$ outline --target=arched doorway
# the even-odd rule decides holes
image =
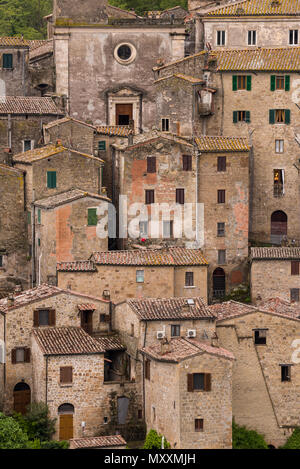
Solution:
[[[223,269],[221,268],[216,268],[214,272],[213,273],[213,298],[222,298],[225,296],[226,286],[225,277],[225,273]]]
[[[276,244],[281,244],[282,238],[287,235],[287,226],[288,218],[284,211],[276,211],[272,213],[271,218],[271,243]]]
[[[59,419],[59,440],[68,440],[72,438],[73,438],[73,421],[74,407],[72,404],[66,403],[61,405],[60,405],[58,409]]]
[[[18,413],[25,414],[27,410],[27,406],[31,403],[31,391],[29,385],[23,382],[18,382],[14,388],[13,395],[14,402],[13,403],[13,407],[14,411]]]

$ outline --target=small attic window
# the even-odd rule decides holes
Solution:
[[[194,304],[194,299],[188,299],[187,301],[188,305],[194,305],[195,303]]]

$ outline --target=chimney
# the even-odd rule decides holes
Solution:
[[[108,290],[104,290],[102,295],[104,300],[110,301],[110,291]]]
[[[170,344],[167,338],[165,338],[160,341],[160,346],[161,348],[160,353],[161,355],[165,355],[165,354],[170,352]]]
[[[15,296],[19,296],[22,292],[22,286],[20,285],[16,285],[14,290],[14,294]]]

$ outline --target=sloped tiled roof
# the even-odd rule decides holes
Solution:
[[[115,251],[94,252],[92,257],[96,264],[115,265],[132,265],[136,266],[140,265],[151,266],[159,265],[164,266],[187,265],[207,265],[207,262],[203,256],[202,251],[198,249],[189,249],[177,247],[159,250],[137,250]]]
[[[242,17],[240,16],[291,16],[300,15],[300,0],[251,0],[244,0],[242,1],[235,1],[221,7],[212,9],[205,15],[209,17],[232,16]]]
[[[41,46],[41,45],[47,41],[43,40],[30,40],[24,39],[21,37],[11,37],[3,36],[1,37],[0,38],[0,46],[4,46],[3,47],[7,46],[28,47],[33,50],[34,49]]]
[[[210,306],[210,310],[217,315],[218,321],[229,318],[257,311],[257,308],[251,305],[246,304],[234,301],[226,301],[228,302],[218,303]]]
[[[105,353],[105,349],[102,344],[101,344],[84,331],[81,327],[47,327],[45,328],[39,328],[33,329],[33,334],[36,338],[44,354],[48,355],[81,354],[92,354]]]
[[[57,144],[49,144],[39,148],[38,148],[14,155],[13,158],[14,162],[29,164],[61,153],[65,151],[68,151],[75,154],[94,160],[98,162],[104,162],[99,158],[97,158],[92,155],[87,154],[70,148],[67,148],[60,144],[56,145]]]
[[[57,263],[57,271],[64,272],[96,272],[97,270],[94,262],[90,260],[86,260],[88,261],[81,261],[65,262],[61,262]]]
[[[105,337],[101,336],[103,337],[95,337],[95,338],[106,351],[120,351],[125,350],[126,347],[122,344],[119,337],[117,336],[109,336]]]
[[[81,311],[91,311],[95,310],[95,305],[91,303],[81,303],[83,304],[78,304],[78,310]]]
[[[9,96],[3,97],[3,95],[0,99],[0,114],[22,114],[45,115],[62,115],[63,113],[56,105],[53,99],[49,97],[35,97],[13,96]]]
[[[195,141],[199,150],[202,152],[248,152],[250,149],[249,142],[247,138],[234,137],[212,136],[200,136],[195,138]]]
[[[296,303],[291,303],[281,298],[271,298],[259,303],[259,309],[264,311],[273,312],[282,315],[292,317],[296,319],[300,319],[300,305]]]
[[[96,129],[97,133],[106,135],[111,136],[127,137],[132,134],[133,134],[133,130],[127,126],[97,126]]]
[[[266,48],[244,49],[224,49],[210,52],[210,57],[217,57],[217,71],[289,71],[299,71],[300,67],[300,47],[278,48]]]
[[[155,299],[148,298],[140,299],[131,299],[126,301],[130,307],[137,315],[140,320],[150,320],[148,321],[175,319],[181,320],[200,319],[212,319],[216,318],[216,314],[211,311],[199,296],[194,298],[177,298]],[[193,300],[194,304],[190,305],[187,300]]]
[[[110,199],[104,196],[97,194],[95,194],[77,189],[72,190],[68,191],[49,197],[34,201],[34,205],[42,208],[49,209],[75,201],[80,199],[89,197],[92,198],[106,201],[110,201]]]
[[[141,353],[145,354],[156,360],[160,361],[177,363],[184,359],[191,358],[196,355],[206,353],[217,356],[221,358],[225,358],[235,360],[234,355],[229,351],[225,349],[217,347],[214,347],[205,343],[200,342],[196,339],[179,338],[177,339],[172,339],[169,341],[168,350],[162,354],[161,351],[161,344],[159,343],[140,349]]]
[[[54,43],[53,45],[53,39],[49,39],[51,40],[46,40],[40,44],[35,47],[31,47],[30,49],[29,56],[30,60],[32,60],[45,55],[54,53],[53,52]]]
[[[270,300],[271,303],[265,302],[257,306],[249,305],[241,303],[234,301],[229,301],[209,306],[211,310],[218,315],[217,323],[227,319],[231,319],[251,313],[257,313],[261,312],[289,319],[298,320],[297,311],[297,307],[291,306],[289,309],[287,306],[283,307],[282,303],[279,301]]]
[[[111,435],[113,436],[108,436],[90,437],[71,439],[70,442],[71,449],[75,449],[98,448],[102,448],[116,446],[123,446],[127,444],[123,437],[120,435]]]
[[[251,259],[254,260],[300,260],[300,247],[251,247]]]
[[[68,116],[52,121],[47,124],[44,125],[43,128],[48,130],[49,129],[53,127],[56,127],[69,122],[72,122],[87,126],[88,127],[93,129],[96,130],[96,127],[83,121],[78,120]]]
[[[178,74],[173,74],[168,76],[157,79],[154,83],[156,83],[167,80],[171,78],[176,78],[181,79],[188,82],[192,84],[195,84],[204,83],[204,80],[200,78],[198,78],[191,76],[183,74],[177,73]]]

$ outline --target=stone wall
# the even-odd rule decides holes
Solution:
[[[14,46],[9,47],[5,46],[0,46],[1,58],[2,60],[2,54],[13,54],[13,67],[10,69],[3,68],[1,62],[0,71],[0,96],[27,96],[30,86],[28,74],[29,46],[20,47]]]

